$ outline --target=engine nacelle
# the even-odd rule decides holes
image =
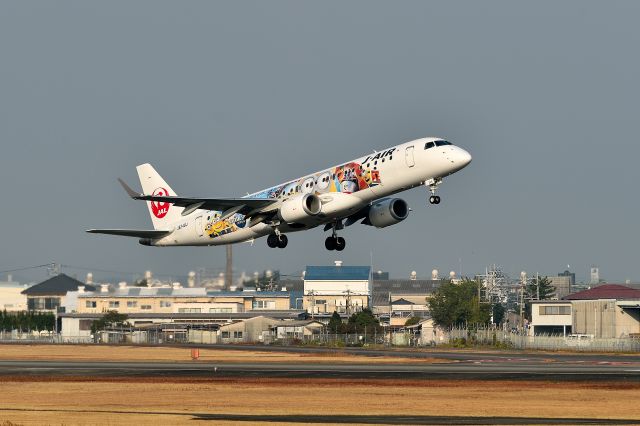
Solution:
[[[408,205],[404,200],[397,198],[391,199],[383,199],[373,204],[370,208],[368,216],[368,222],[372,225],[378,228],[382,228],[396,224],[407,218],[409,213],[409,209]]]
[[[322,208],[321,200],[315,194],[305,194],[291,198],[283,202],[278,214],[281,220],[288,223],[293,223],[302,221],[310,216],[316,216],[321,212]]]

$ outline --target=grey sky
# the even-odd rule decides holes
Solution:
[[[0,170],[3,197],[0,270],[51,261],[120,271],[143,271],[179,275],[199,266],[223,267],[224,248],[148,248],[131,239],[84,234],[89,227],[149,228],[150,220],[143,203],[130,201],[114,179],[119,176],[138,186],[135,165],[150,161],[179,194],[197,196],[237,196],[383,148],[423,136],[442,136],[469,150],[475,159],[468,168],[446,180],[441,189],[442,205],[426,205],[427,190],[415,189],[403,195],[414,211],[404,223],[382,230],[357,225],[346,230],[347,248],[339,257],[349,264],[368,264],[373,249],[374,266],[404,277],[413,269],[425,277],[434,266],[445,272],[462,266],[465,273],[483,270],[486,264],[499,263],[513,276],[523,269],[554,275],[569,265],[584,279],[591,263],[599,265],[605,278],[640,280],[640,263],[637,259],[639,159],[638,132],[640,56],[640,5],[636,2],[342,2],[128,2],[5,2],[0,3]],[[250,271],[273,267],[289,273],[338,258],[324,249],[321,229],[291,235],[288,250],[269,250],[264,241],[236,246],[236,267]]]

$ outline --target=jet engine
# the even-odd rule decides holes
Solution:
[[[374,203],[370,208],[367,219],[370,224],[378,228],[382,228],[399,223],[408,217],[409,209],[408,205],[404,200],[397,198],[390,199],[384,199]]]
[[[281,220],[288,223],[293,223],[302,221],[310,216],[316,216],[321,212],[322,208],[321,200],[316,195],[308,193],[309,194],[300,195],[289,199],[283,202],[278,213]]]

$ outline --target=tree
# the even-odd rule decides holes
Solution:
[[[328,324],[328,332],[337,334],[341,332],[342,332],[343,327],[343,323],[341,318],[339,314],[335,311],[334,311],[332,315]]]
[[[123,325],[128,318],[126,314],[122,314],[114,310],[115,311],[108,311],[98,320],[93,321],[91,328],[92,335],[93,334],[110,326],[112,327],[115,326]]]
[[[413,316],[409,318],[408,318],[405,323],[404,325],[406,326],[410,326],[418,324],[422,319],[421,317]]]
[[[465,326],[469,324],[475,325],[489,323],[491,314],[491,305],[487,303],[481,303],[478,297],[479,290],[481,283],[473,280],[465,279],[460,284],[455,284],[450,281],[444,281],[431,298],[427,301],[433,320],[436,325],[444,328],[450,328],[456,326]]]
[[[555,287],[551,285],[551,280],[547,276],[543,277],[538,277],[531,280],[527,285],[525,289],[525,296],[526,300],[525,305],[525,316],[528,320],[532,320],[531,311],[531,301],[540,300],[549,300],[555,295],[556,291]]]
[[[379,321],[373,314],[371,310],[366,308],[361,311],[353,314],[351,316],[348,320],[348,332],[363,332],[372,333],[376,330],[382,329],[381,328]]]
[[[497,303],[492,306],[493,323],[496,324],[501,324],[503,321],[505,316],[505,312],[506,312],[505,308],[502,304],[498,303]]]

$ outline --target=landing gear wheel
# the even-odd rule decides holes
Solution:
[[[429,203],[434,204],[440,204],[440,197],[438,196],[430,196],[429,199]]]
[[[277,245],[277,247],[282,249],[286,247],[288,243],[288,237],[285,235],[281,234],[279,237]]]
[[[336,239],[333,237],[327,237],[325,241],[325,247],[326,249],[331,251],[336,249]]]
[[[335,250],[340,251],[344,250],[344,249],[346,246],[346,242],[344,238],[342,237],[337,237],[335,240]]]
[[[270,234],[267,239],[267,243],[268,247],[273,248],[279,247],[278,246],[278,237],[274,234]]]

